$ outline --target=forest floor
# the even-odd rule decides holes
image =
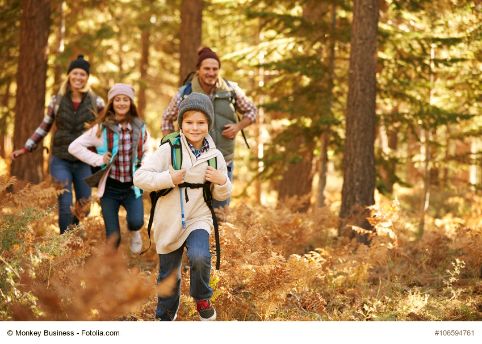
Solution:
[[[428,217],[423,237],[416,239],[416,217],[410,211],[410,198],[394,203],[382,198],[372,210],[371,222],[377,230],[369,247],[337,236],[338,219],[333,208],[315,208],[303,213],[296,211],[296,200],[277,207],[267,207],[237,200],[230,211],[227,222],[221,226],[221,270],[212,270],[213,302],[221,320],[482,320],[482,282],[481,278],[482,254],[482,198],[477,196],[439,196],[444,202],[443,216]],[[98,205],[94,204],[90,215],[82,221],[80,226],[63,236],[58,235],[55,203],[56,191],[49,183],[24,187],[7,177],[0,177],[0,196],[3,201],[0,207],[0,320],[154,320],[157,294],[170,293],[172,280],[156,287],[158,258],[153,245],[143,256],[129,253],[127,229],[122,227],[123,240],[117,252],[106,247],[104,228]],[[195,305],[189,294],[189,272],[183,271],[181,306],[178,315],[178,320],[197,320]],[[143,229],[144,249],[148,246],[147,232]],[[6,192],[14,183],[15,193]],[[150,210],[147,200],[144,209]]]

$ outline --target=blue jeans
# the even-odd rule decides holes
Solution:
[[[72,190],[72,184],[73,184],[77,201],[89,199],[91,195],[91,189],[84,181],[85,178],[91,175],[91,167],[83,162],[79,161],[74,162],[62,159],[55,156],[52,156],[50,163],[50,173],[56,183],[60,183],[66,191],[58,196],[58,221],[61,235],[67,230],[70,225],[75,225],[79,223],[79,220],[72,214],[71,209],[73,199]]]
[[[222,208],[226,206],[229,206],[230,202],[230,198],[227,199],[223,201],[218,201],[214,199],[213,200],[213,208]],[[232,161],[227,164],[228,179],[229,178],[231,182],[233,182],[233,178],[234,162]]]
[[[159,254],[159,272],[157,280],[158,284],[164,281],[174,272],[177,276],[172,296],[159,296],[156,311],[156,318],[162,320],[172,320],[176,314],[179,306],[181,286],[181,265],[184,246],[186,246],[190,267],[190,295],[196,300],[210,299],[213,293],[212,289],[209,285],[211,266],[211,256],[209,248],[209,236],[208,232],[202,229],[197,229],[190,233],[183,246],[173,252],[166,254]]]
[[[126,216],[128,231],[137,231],[144,225],[144,214],[142,197],[136,198],[135,192],[132,187],[132,183],[120,183],[108,178],[106,185],[105,191],[100,201],[106,232],[106,238],[113,240],[116,247],[120,245],[121,240],[119,218],[119,211],[121,204],[125,209],[127,214]]]

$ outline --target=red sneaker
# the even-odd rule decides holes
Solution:
[[[197,310],[199,314],[201,322],[202,321],[212,321],[216,320],[216,312],[209,299],[204,299],[206,300],[197,300],[196,302]]]

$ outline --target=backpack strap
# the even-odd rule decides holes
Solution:
[[[211,189],[211,182],[199,183],[189,183],[185,182],[177,186],[180,188],[185,188],[185,193],[186,201],[188,201],[187,190],[189,188],[195,189],[198,188],[203,188],[203,196],[204,200],[210,211],[212,216],[215,237],[216,253],[216,270],[220,270],[220,259],[221,255],[220,242],[219,227],[216,215],[212,204],[213,200]],[[209,166],[213,166],[217,165],[217,159],[214,157],[208,161]]]
[[[190,80],[189,82],[184,85],[180,88],[181,101],[187,96],[191,94],[192,92],[192,84]]]
[[[61,103],[63,96],[59,93],[61,92],[57,93],[56,98],[55,96],[54,111],[54,115],[56,116]]]
[[[95,117],[99,116],[98,115],[97,100],[97,95],[92,91],[90,90],[86,93],[88,93],[91,103],[92,110]]]
[[[234,88],[228,80],[223,78],[223,79],[228,87],[229,87],[229,91],[231,96],[231,102],[234,104],[236,100],[236,94]]]
[[[169,143],[171,147],[171,162],[174,169],[177,170],[181,169],[182,161],[182,153],[180,135],[179,131],[178,131],[171,133],[163,137],[161,141],[161,145],[167,143]]]
[[[236,94],[234,88],[231,84],[227,79],[224,79],[225,82],[228,86],[230,90],[231,97],[231,101],[233,105],[235,104],[236,100]],[[246,136],[243,129],[241,129],[241,133],[244,141],[248,149],[250,149],[250,147],[247,141]],[[238,113],[236,111],[236,116],[235,116],[238,123],[240,121]]]
[[[174,169],[177,170],[181,169],[182,161],[182,153],[180,137],[180,132],[174,132],[164,136],[161,141],[161,145],[165,144],[169,144],[171,147],[171,163]],[[151,193],[149,195],[151,203],[151,207],[149,219],[147,228],[149,240],[149,246],[147,249],[140,253],[141,254],[145,253],[151,247],[150,235],[156,206],[159,198],[168,194],[173,188],[169,188],[161,190],[149,192]]]

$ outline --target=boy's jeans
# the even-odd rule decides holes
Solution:
[[[159,254],[159,267],[158,284],[166,280],[171,273],[175,273],[177,276],[172,296],[159,296],[156,311],[156,318],[162,320],[173,320],[177,312],[179,305],[181,285],[181,265],[184,246],[186,246],[190,267],[190,295],[196,300],[210,299],[213,293],[212,289],[209,285],[211,266],[211,256],[209,248],[209,236],[208,232],[202,229],[197,229],[190,233],[183,246],[173,252],[166,254]]]
[[[214,209],[219,208],[223,208],[230,205],[230,198],[229,198],[223,201],[218,201],[214,199],[213,200],[213,207]],[[227,164],[228,179],[229,178],[232,184],[233,181],[233,178],[234,162],[232,161]]]
[[[50,172],[55,182],[60,183],[66,191],[58,196],[58,213],[59,211],[58,221],[61,235],[67,230],[70,225],[79,223],[79,220],[72,214],[71,209],[73,197],[72,192],[72,183],[75,190],[76,201],[89,199],[91,195],[91,189],[84,181],[85,178],[91,175],[91,167],[88,165],[80,161],[69,161],[53,156],[50,162]]]
[[[131,182],[125,186],[121,185],[125,183],[116,182],[114,186],[109,177],[108,178],[104,194],[100,200],[101,208],[106,230],[106,239],[112,238],[115,242],[117,248],[120,244],[121,239],[120,235],[119,210],[121,205],[125,208],[126,212],[127,227],[129,231],[137,231],[144,225],[144,214],[142,197],[136,198],[135,192],[132,187]]]

